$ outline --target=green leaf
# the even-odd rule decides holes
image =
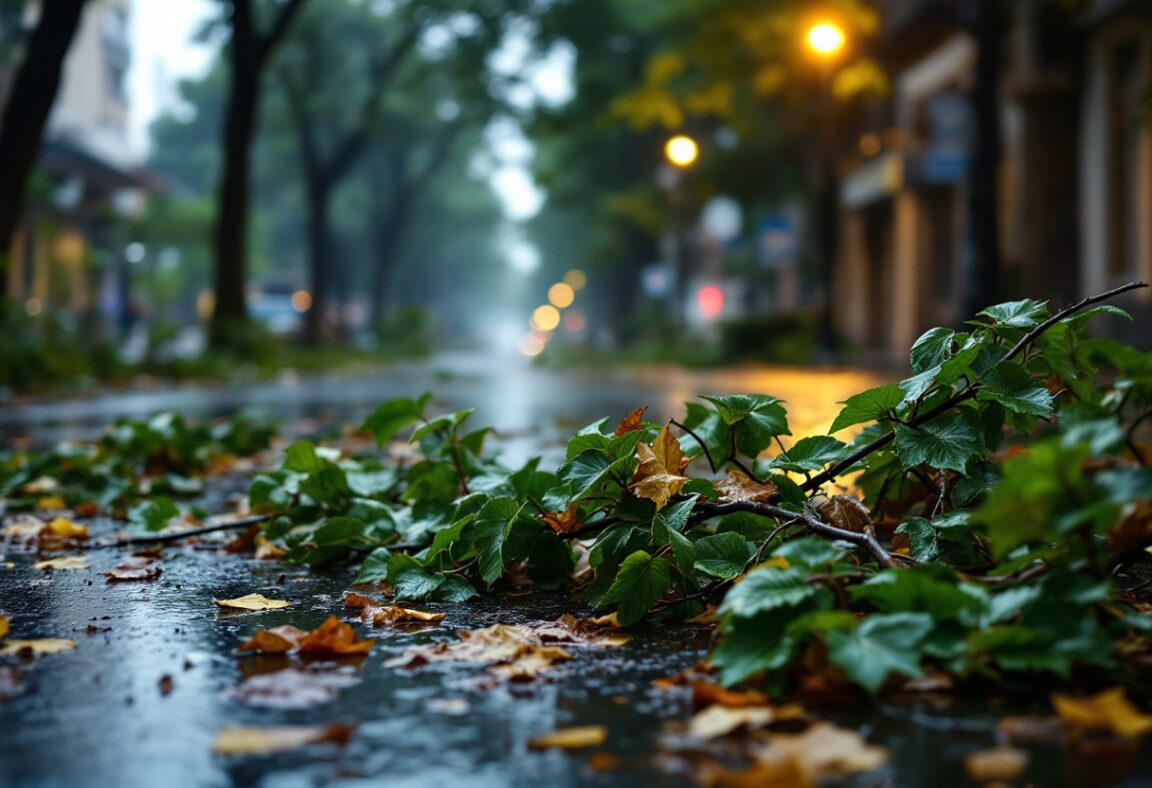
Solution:
[[[387,579],[388,573],[388,564],[391,554],[387,548],[379,547],[370,552],[364,559],[353,583],[376,583]]]
[[[438,601],[456,603],[463,602],[478,595],[477,591],[468,580],[457,574],[447,575],[439,574],[441,581],[432,593],[432,597]]]
[[[614,580],[601,601],[601,606],[616,603],[618,618],[622,626],[628,627],[638,622],[668,589],[671,583],[671,567],[665,559],[652,556],[644,550],[638,550],[627,557],[621,565]]]
[[[388,443],[399,431],[415,423],[421,419],[425,407],[431,398],[431,393],[426,393],[417,400],[405,397],[390,400],[380,405],[362,423],[361,430],[366,430],[372,434],[377,446],[381,447]]]
[[[129,510],[129,521],[135,525],[141,526],[148,531],[159,531],[164,529],[170,520],[180,515],[180,510],[172,500],[163,496],[153,496],[147,501]]]
[[[992,306],[979,312],[977,316],[989,318],[997,326],[1027,329],[1033,328],[1048,317],[1047,302],[1030,299],[1017,301],[1004,303]]]
[[[828,435],[815,435],[801,439],[785,452],[772,460],[769,467],[776,469],[796,471],[818,471],[827,465],[838,461],[847,455],[847,445],[841,441]]]
[[[510,498],[497,498],[486,504],[477,514],[472,526],[473,544],[477,552],[481,577],[490,588],[504,573],[509,563],[527,558],[533,544],[541,533],[541,527],[533,521],[522,516],[524,505]]]
[[[830,660],[843,669],[852,680],[872,693],[878,691],[888,676],[894,672],[913,677],[920,676],[919,646],[933,628],[933,618],[925,613],[899,613],[895,614],[869,616],[852,632],[832,631],[826,634]]]
[[[558,473],[560,480],[572,490],[571,500],[575,502],[597,491],[610,477],[613,472],[624,473],[631,458],[622,458],[612,463],[604,452],[595,449],[582,452],[560,466]]]
[[[790,567],[785,569],[769,566],[753,570],[727,593],[718,611],[719,615],[725,617],[747,618],[776,608],[796,606],[813,597],[820,591],[820,587],[809,582],[808,573],[805,569]]]
[[[922,373],[938,366],[949,354],[955,332],[946,328],[936,327],[930,329],[918,338],[911,348],[910,357],[911,366],[914,373]]]
[[[446,462],[422,461],[412,466],[408,472],[408,485],[403,496],[404,500],[412,501],[435,502],[447,505],[454,500],[460,483],[459,477],[451,464]]]
[[[1046,387],[1039,385],[1021,365],[1015,362],[1006,360],[995,365],[982,377],[983,386],[977,394],[977,398],[982,401],[996,401],[1012,412],[1049,418],[1053,411],[1052,397]]]
[[[670,506],[655,515],[653,522],[653,538],[658,545],[671,545],[676,566],[683,575],[691,576],[696,558],[696,545],[681,532],[687,523],[691,511],[695,503],[693,498]]]
[[[969,407],[947,412],[915,428],[897,424],[895,428],[895,450],[904,468],[909,468],[924,465],[939,469],[950,469],[965,474],[969,460],[984,452],[982,425],[976,412]]]
[[[706,396],[702,398],[711,402],[724,422],[735,430],[738,451],[746,456],[755,457],[772,443],[774,437],[791,434],[788,429],[786,412],[778,399],[767,395],[749,394],[722,396]],[[718,462],[727,455],[727,450],[718,457],[712,457]]]
[[[725,423],[716,410],[693,402],[685,403],[686,413],[684,423],[704,443],[702,444],[689,434],[682,436],[680,440],[684,452],[691,457],[706,452],[715,463],[721,463],[728,453],[730,437],[730,427]]]
[[[731,532],[724,532],[705,537],[695,542],[696,556],[694,568],[712,576],[727,579],[740,575],[755,553],[755,547],[738,534]]]
[[[303,473],[314,473],[320,470],[325,462],[317,453],[314,444],[306,440],[299,440],[288,447],[285,452],[285,456],[282,467],[287,470]]]
[[[566,459],[570,459],[588,450],[598,450],[606,452],[610,443],[610,438],[603,434],[603,430],[608,421],[607,416],[579,430],[567,443]]]
[[[741,682],[758,673],[780,669],[790,662],[797,644],[794,638],[785,634],[785,627],[795,617],[792,610],[778,610],[748,619],[737,620],[731,628],[724,633],[719,645],[710,657],[710,661],[718,668],[718,678],[722,685],[729,686]]]
[[[416,443],[435,432],[450,431],[456,428],[477,409],[469,408],[434,418],[414,430],[410,438],[410,443]]]
[[[365,534],[366,527],[364,522],[356,518],[348,517],[331,517],[314,530],[311,541],[321,547],[339,547],[364,544],[367,540]]]
[[[806,537],[789,540],[774,550],[771,556],[785,558],[791,567],[798,567],[809,570],[821,569],[843,557],[844,551],[827,541],[811,537]]]
[[[904,393],[898,384],[893,383],[870,389],[848,398],[843,402],[844,406],[829,429],[829,434],[862,422],[874,421],[900,405],[904,398]]]
[[[894,570],[883,570],[862,584],[852,588],[849,593],[854,600],[867,599],[883,613],[922,612],[930,614],[934,620],[960,620],[975,625],[983,610],[983,600],[963,591],[955,574],[939,567],[925,566]]]
[[[455,521],[447,527],[437,532],[431,544],[423,555],[426,562],[430,561],[445,551],[450,551],[464,541],[468,527],[474,520],[476,514],[469,514]]]
[[[416,559],[406,554],[398,553],[388,558],[388,580],[395,587],[395,599],[416,600],[428,598],[445,581],[445,575],[438,573],[431,573],[424,569]]]

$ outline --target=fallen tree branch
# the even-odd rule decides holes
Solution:
[[[103,549],[135,546],[147,544],[160,544],[174,542],[184,539],[214,533],[242,529],[272,519],[273,515],[266,514],[228,521],[198,528],[154,535],[132,536],[101,543],[97,542],[89,545],[89,549]]]
[[[1145,282],[1131,282],[1098,295],[1087,297],[1061,310],[1029,331],[1009,350],[1004,359],[1012,359],[1052,326],[1071,315],[1087,307],[1132,290],[1148,287]],[[833,464],[801,485],[801,489],[806,493],[812,492],[853,466],[862,459],[883,448],[894,440],[895,432],[888,432],[863,446],[844,459]],[[966,401],[975,397],[980,388],[980,383],[976,381],[931,410],[906,421],[906,427],[917,427]]]

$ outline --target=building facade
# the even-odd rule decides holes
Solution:
[[[1152,3],[1106,0],[1084,3],[1077,13],[1057,0],[1020,0],[999,5],[1000,44],[999,107],[1001,154],[997,183],[1001,265],[995,289],[1003,299],[1036,296],[1060,305],[1134,279],[1152,280]],[[885,22],[878,41],[879,55],[891,75],[891,95],[867,112],[853,151],[841,160],[844,239],[835,309],[840,333],[850,344],[880,361],[901,361],[919,334],[933,325],[957,325],[963,322],[965,205],[973,127],[970,93],[980,52],[965,15],[976,4],[950,0],[903,0],[885,3]],[[1123,305],[1138,318],[1123,337],[1146,346],[1152,343],[1152,293],[1132,294]]]

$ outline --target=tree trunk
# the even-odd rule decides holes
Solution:
[[[387,310],[387,286],[399,254],[409,217],[411,202],[401,197],[394,201],[392,211],[377,211],[377,230],[373,237],[373,261],[370,297],[370,328],[374,330],[378,328]]]
[[[997,0],[973,0],[968,28],[977,46],[976,75],[969,98],[973,123],[973,135],[966,198],[965,236],[963,243],[964,299],[962,319],[968,319],[997,300],[1000,265],[998,219],[999,207],[997,183],[1001,153],[999,97],[999,75],[1001,67],[1000,36]]]
[[[232,84],[225,112],[224,131],[223,169],[218,195],[218,215],[214,231],[215,271],[215,304],[211,326],[211,345],[215,348],[235,347],[246,329],[247,313],[246,292],[246,252],[248,235],[251,157],[251,146],[255,135],[259,94],[259,58],[251,41],[245,41],[245,36],[234,36],[230,54],[230,65]]]
[[[45,126],[60,85],[64,60],[77,30],[86,0],[44,0],[38,23],[28,42],[26,53],[15,80],[0,122],[0,297],[8,292],[8,261],[21,218],[26,188],[39,152]]]
[[[330,201],[331,183],[321,178],[309,181],[306,189],[308,209],[307,226],[307,240],[312,292],[311,308],[305,313],[305,342],[310,345],[320,345],[325,337],[324,313],[327,306],[330,280],[329,268],[326,262],[329,249],[330,229]]]

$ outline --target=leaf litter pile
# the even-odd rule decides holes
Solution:
[[[863,735],[837,708],[867,708],[872,698],[1011,698],[1041,713],[1000,718],[996,734],[961,761],[968,778],[981,783],[1028,779],[1031,746],[1040,740],[1079,752],[1137,752],[1152,728],[1152,599],[1149,594],[1152,536],[1152,356],[1087,333],[1089,317],[1124,313],[1101,303],[1132,285],[1052,313],[1042,301],[1019,301],[986,309],[963,331],[932,329],[911,348],[912,377],[849,397],[827,434],[793,438],[783,402],[768,395],[709,396],[687,405],[683,418],[650,423],[640,407],[610,429],[606,418],[573,435],[560,468],[506,467],[483,445],[491,430],[467,428],[471,410],[430,417],[431,395],[387,401],[337,445],[275,444],[272,429],[246,421],[193,429],[173,414],[117,425],[97,444],[0,455],[5,554],[33,556],[42,574],[90,572],[92,550],[119,549],[124,558],[102,573],[108,585],[153,584],[164,572],[163,544],[184,544],[300,566],[358,565],[353,587],[313,630],[258,619],[318,607],[308,600],[270,598],[259,592],[204,600],[224,620],[247,628],[236,647],[243,678],[226,697],[252,709],[320,708],[357,684],[366,659],[398,672],[469,671],[469,691],[492,692],[567,680],[582,654],[606,653],[678,627],[706,627],[714,634],[706,663],[657,682],[652,691],[692,710],[666,719],[657,761],[668,772],[714,785],[801,785],[888,768],[894,753]],[[478,594],[515,597],[541,590],[566,594],[588,615],[435,632]],[[324,725],[221,729],[212,748],[221,757],[267,754],[308,746],[342,746],[356,737],[355,724],[333,719]],[[0,699],[20,696],[37,660],[77,647],[65,637],[22,639],[0,612]],[[580,751],[593,771],[620,766],[607,725],[580,725],[540,731],[524,744],[530,749]],[[248,492],[216,517],[192,503],[219,479],[250,477]],[[95,541],[89,529],[110,518],[127,524],[116,539]],[[467,700],[446,698],[428,706],[448,715],[467,715]],[[226,544],[217,535],[243,530]]]

